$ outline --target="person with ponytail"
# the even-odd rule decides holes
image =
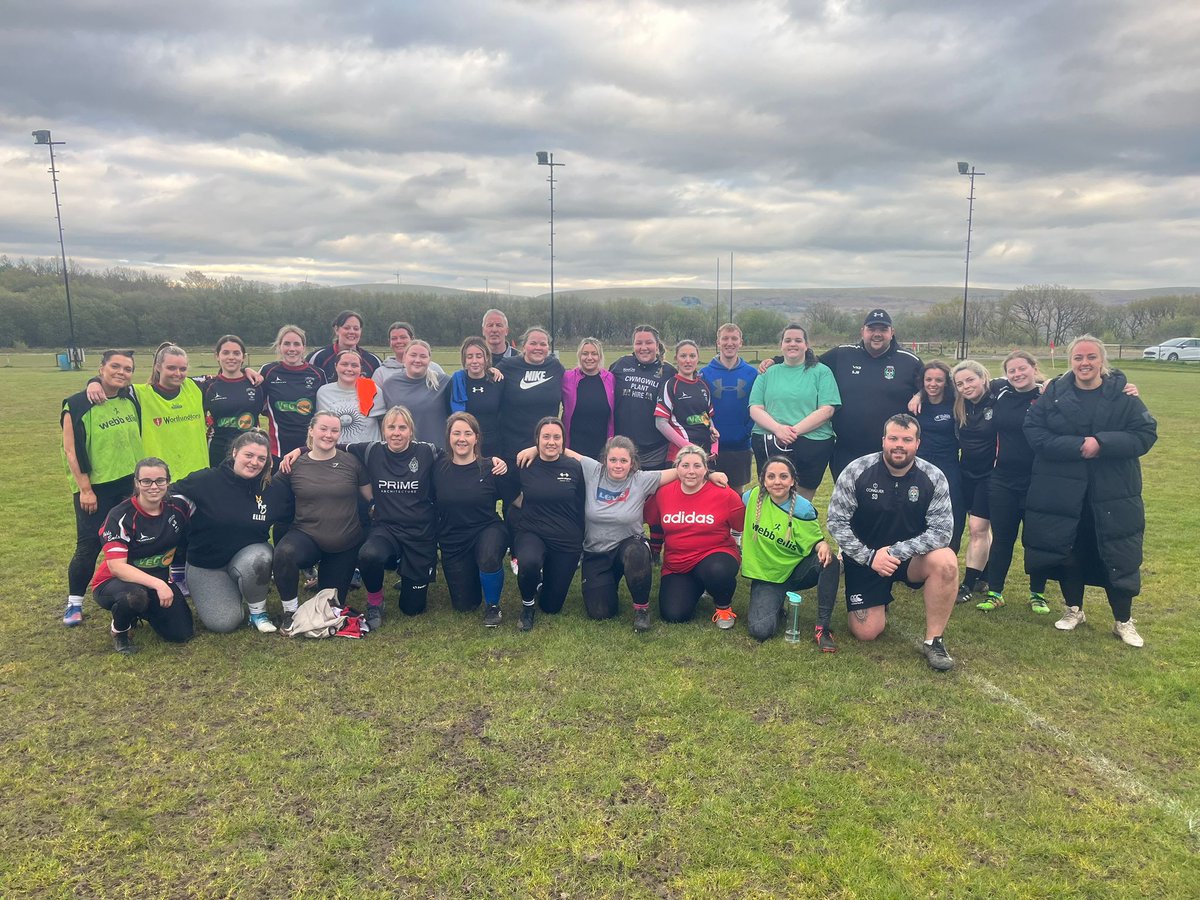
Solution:
[[[306,334],[299,326],[288,324],[278,330],[274,344],[278,359],[261,367],[262,383],[266,396],[270,450],[274,463],[292,451],[305,445],[311,418],[315,411],[317,390],[327,382],[324,371],[304,360]]]
[[[162,639],[174,643],[186,642],[194,636],[194,622],[179,583],[182,578],[190,529],[190,510],[188,504],[171,493],[169,464],[157,457],[147,457],[138,461],[133,472],[134,486],[133,496],[114,507],[101,530],[104,559],[92,581],[93,597],[99,605],[112,613],[111,636],[115,652],[132,655],[138,649],[132,642],[130,630],[136,619],[145,620]]]
[[[824,537],[813,504],[799,492],[794,465],[787,456],[770,457],[758,473],[759,484],[742,495],[746,507],[742,547],[741,574],[751,580],[747,625],[750,636],[764,642],[777,632],[786,592],[817,588],[817,621],[813,638],[821,652],[833,653],[838,649],[831,630],[831,619],[840,579],[840,563]]]
[[[228,458],[230,445],[238,436],[258,427],[260,414],[264,411],[265,394],[259,373],[246,370],[247,353],[245,344],[238,335],[228,334],[217,339],[214,352],[219,366],[218,374],[200,379],[204,400],[204,407],[209,435],[209,467],[218,467]]]
[[[409,411],[417,434],[424,435],[427,442],[441,449],[448,414],[451,380],[444,372],[440,373],[432,367],[430,346],[425,340],[412,340],[404,351],[404,370],[387,379],[381,387],[385,408],[403,407]]]
[[[370,351],[360,346],[364,326],[361,314],[352,310],[342,310],[332,322],[332,344],[309,352],[306,361],[322,371],[327,382],[336,381],[335,358],[338,353],[347,350],[357,350],[361,358],[364,377],[370,377],[382,364],[380,358]]]
[[[502,451],[501,416],[503,382],[496,379],[492,370],[492,356],[484,337],[471,336],[464,339],[460,348],[461,369],[451,375],[450,402],[451,412],[468,412],[476,421],[484,442],[481,447],[481,454],[487,456],[500,456]]]
[[[332,361],[337,381],[319,387],[316,394],[316,408],[318,412],[329,412],[339,417],[342,427],[339,441],[344,444],[363,442],[374,442],[380,440],[379,421],[385,410],[381,389],[374,380],[363,376],[361,357],[358,350],[345,350],[337,352]]]
[[[674,378],[676,371],[672,365],[663,361],[665,350],[656,328],[648,324],[635,326],[632,337],[632,353],[617,360],[610,368],[614,378],[614,432],[630,438],[635,444],[643,469],[649,471],[669,468],[667,456],[670,443],[658,429],[655,415],[664,383]]]
[[[272,485],[269,441],[264,431],[253,429],[235,437],[226,459],[216,467],[197,471],[174,485],[174,492],[191,506],[191,527],[186,572],[192,602],[206,629],[215,633],[230,633],[243,626],[247,621],[244,609],[248,606],[250,623],[263,634],[277,631],[266,610],[266,598],[271,585],[273,550],[267,539],[271,524],[290,512],[290,501],[277,485]]]

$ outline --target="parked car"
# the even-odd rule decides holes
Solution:
[[[1143,359],[1175,361],[1180,360],[1200,360],[1200,338],[1190,337],[1182,337],[1168,340],[1159,345],[1146,348],[1143,353]]]

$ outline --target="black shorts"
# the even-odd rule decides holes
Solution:
[[[801,436],[788,447],[779,445],[774,435],[754,434],[752,438],[752,445],[758,468],[760,473],[771,456],[784,456],[790,459],[797,472],[796,484],[814,492],[819,486],[834,451],[834,439],[814,440]]]
[[[753,455],[751,450],[729,450],[721,449],[712,464],[712,468],[727,475],[731,487],[739,489],[750,482],[752,475],[752,463]]]
[[[428,583],[434,580],[437,561],[436,540],[411,540],[385,524],[376,524],[371,529],[365,543],[380,541],[386,542],[388,562],[384,568],[394,568],[400,576],[416,583]]]
[[[913,582],[908,579],[908,571],[911,560],[904,560],[890,577],[881,576],[869,566],[862,566],[850,558],[848,554],[843,554],[843,574],[847,609],[851,612],[890,604],[893,600],[891,589],[893,583],[902,582],[914,590],[922,587],[925,582]]]
[[[981,477],[973,476],[961,470],[961,484],[962,496],[967,510],[970,515],[978,518],[990,520],[990,507],[989,498],[991,473],[990,472]]]

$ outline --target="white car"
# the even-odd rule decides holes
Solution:
[[[1187,338],[1174,338],[1166,341],[1159,345],[1146,348],[1143,353],[1143,359],[1175,361],[1180,360],[1200,360],[1200,338],[1189,337]]]

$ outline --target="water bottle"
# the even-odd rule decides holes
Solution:
[[[800,610],[802,602],[802,597],[800,593],[792,591],[787,591],[786,596],[787,629],[785,631],[785,640],[790,643],[800,643],[802,640],[800,628]]]

